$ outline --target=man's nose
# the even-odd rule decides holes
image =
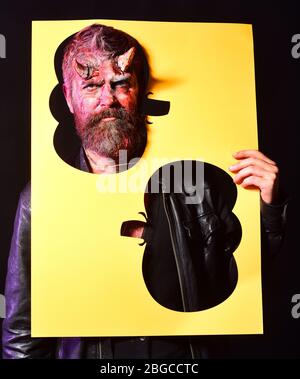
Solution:
[[[110,85],[107,84],[103,86],[102,89],[100,97],[100,105],[103,107],[110,107],[114,104],[116,103],[116,98],[114,94],[113,90]]]

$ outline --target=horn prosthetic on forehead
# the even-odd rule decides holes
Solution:
[[[131,47],[128,51],[121,55],[117,57],[117,65],[119,69],[123,72],[129,71],[128,70],[133,60],[135,53],[136,50],[135,47]]]
[[[92,58],[89,63],[89,61],[85,62],[80,62],[80,56],[79,59],[74,58],[73,63],[73,67],[79,76],[85,80],[88,80],[98,75],[100,71],[95,67],[100,64],[98,63],[100,62],[93,62]],[[123,72],[129,71],[128,70],[134,58],[136,48],[134,46],[127,51],[123,54],[119,56],[116,59],[117,68]]]
[[[99,70],[94,67],[94,65],[90,64],[83,64],[79,63],[75,58],[74,62],[74,66],[73,64],[75,70],[78,74],[81,77],[86,80],[90,79],[93,77],[98,75],[99,74]]]
[[[97,57],[97,56],[94,51],[80,51],[73,60],[72,64],[74,69],[80,77],[86,80],[87,80],[99,74],[99,69],[96,68],[99,67],[99,66],[101,62],[101,58]]]

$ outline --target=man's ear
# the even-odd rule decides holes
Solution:
[[[71,97],[70,90],[70,89],[64,82],[63,87],[62,85],[64,95],[69,109],[72,114],[74,113]]]

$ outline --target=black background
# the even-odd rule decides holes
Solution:
[[[280,169],[282,190],[290,196],[287,231],[285,241],[280,255],[274,261],[262,256],[262,268],[264,311],[264,335],[238,336],[230,336],[231,357],[244,358],[300,358],[300,319],[293,319],[291,315],[291,299],[293,295],[300,292],[300,253],[297,242],[298,227],[297,218],[299,202],[295,197],[298,174],[298,147],[296,133],[299,124],[300,82],[300,59],[294,59],[291,54],[291,39],[294,34],[300,33],[300,15],[298,1],[262,1],[258,3],[243,1],[198,1],[194,0],[158,1],[114,1],[84,0],[79,4],[69,1],[19,2],[13,0],[0,3],[0,33],[6,37],[6,59],[0,59],[0,178],[1,182],[0,221],[0,294],[3,294],[7,260],[14,216],[20,191],[24,186],[30,177],[30,105],[31,61],[31,20],[86,19],[114,19],[172,21],[253,23],[259,146],[260,150],[277,162]],[[211,337],[216,338],[222,343],[223,336]]]

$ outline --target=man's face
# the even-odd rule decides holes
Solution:
[[[72,80],[64,88],[66,99],[70,110],[74,115],[75,125],[77,132],[81,139],[84,147],[102,156],[117,160],[118,156],[119,150],[127,150],[129,159],[131,154],[138,150],[137,145],[145,142],[145,126],[144,119],[137,113],[138,93],[138,83],[135,73],[129,72],[122,72],[111,60],[98,58],[96,61],[101,63],[94,67],[92,77],[86,78],[75,70]]]

